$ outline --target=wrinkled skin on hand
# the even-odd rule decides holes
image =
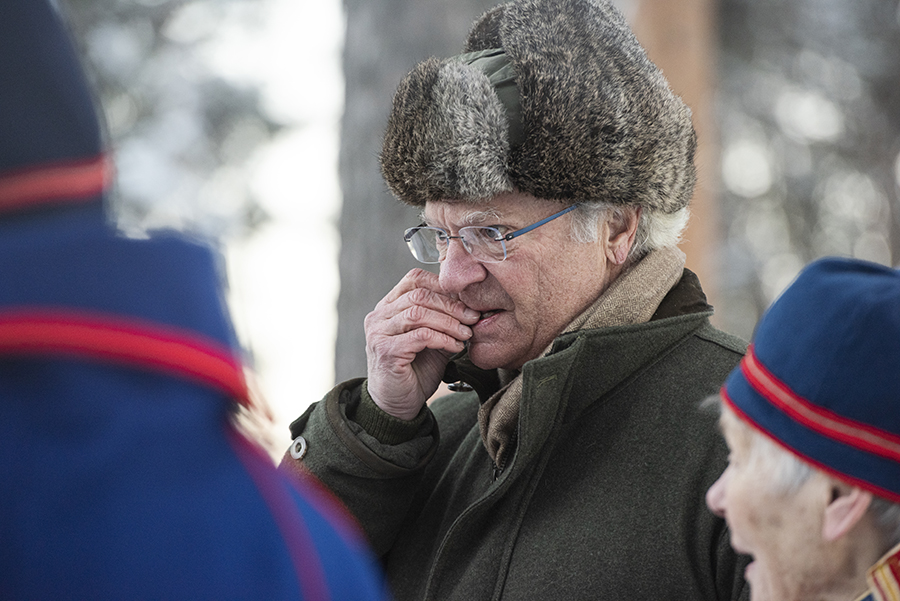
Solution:
[[[437,275],[421,269],[413,269],[382,299],[365,319],[365,328],[368,371],[368,392],[377,405],[388,414],[401,419],[413,419],[439,385],[449,358],[464,349],[465,343],[472,335],[471,326],[478,321],[480,314],[442,291]]]

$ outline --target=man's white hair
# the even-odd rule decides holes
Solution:
[[[749,461],[762,461],[771,475],[769,482],[777,494],[789,495],[795,493],[818,470],[794,454],[785,449],[735,416],[734,421],[749,432],[751,439]],[[894,503],[874,494],[868,511],[882,534],[886,547],[891,548],[900,543],[900,504]],[[728,407],[723,407],[723,411],[729,411],[734,415]]]
[[[652,250],[676,246],[680,241],[689,218],[689,208],[685,207],[673,213],[665,213],[644,208],[639,221],[634,243],[628,255],[629,262],[637,261]],[[597,242],[599,220],[622,214],[623,207],[601,202],[582,203],[577,210],[573,212],[573,237],[580,242]]]

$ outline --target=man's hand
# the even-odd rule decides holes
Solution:
[[[449,358],[464,349],[464,343],[473,335],[470,326],[478,321],[480,314],[442,292],[436,275],[421,269],[412,269],[365,318],[366,347],[368,366],[368,392],[377,405],[386,412],[401,419],[411,419],[416,416],[425,402],[437,389]]]

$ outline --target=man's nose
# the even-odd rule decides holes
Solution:
[[[440,263],[439,276],[439,281],[445,293],[450,294],[458,294],[471,284],[481,281],[486,277],[487,271],[482,263],[476,260],[465,248],[461,239],[452,238],[449,242],[444,260]]]
[[[719,517],[724,518],[726,513],[725,506],[725,495],[727,483],[727,479],[728,467],[706,492],[706,503],[708,507],[713,513]]]

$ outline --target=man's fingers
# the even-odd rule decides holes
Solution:
[[[464,349],[464,342],[455,337],[427,328],[419,328],[394,336],[377,337],[369,341],[369,345],[373,362],[370,366],[380,373],[386,372],[396,374],[406,370],[416,359],[418,355],[427,349],[446,352],[450,355],[460,352]]]
[[[480,313],[467,307],[463,302],[452,298],[441,292],[436,292],[422,288],[418,288],[409,292],[404,298],[398,300],[407,302],[412,306],[424,306],[444,313],[454,318],[459,321],[470,325],[475,323],[480,318]]]
[[[398,314],[386,319],[373,313],[366,317],[366,326],[367,338],[376,339],[383,337],[391,338],[408,334],[414,334],[408,339],[417,340],[420,335],[422,340],[429,341],[433,338],[431,332],[438,333],[459,341],[464,341],[470,339],[473,333],[470,327],[445,313],[431,309],[421,305],[411,305]],[[418,352],[424,348],[444,348],[442,343],[440,347],[427,345],[416,348],[414,352]]]
[[[404,295],[417,288],[423,288],[437,292],[441,291],[437,275],[419,268],[414,268],[405,275],[386,296],[382,299],[381,303],[390,303],[395,301]]]
[[[462,302],[452,299],[445,295],[423,288],[415,288],[391,302],[382,301],[366,318],[365,323],[366,331],[373,333],[379,332],[389,335],[394,335],[420,327],[431,327],[453,336],[462,334],[467,338],[472,336],[468,326],[476,323],[481,314],[467,307]]]
[[[444,294],[440,286],[436,275],[421,269],[412,269],[376,306],[376,313],[380,309],[388,309],[394,313],[400,313],[409,306],[420,305],[445,313],[464,323],[473,324],[479,319],[479,313],[469,308],[463,303]]]
[[[430,329],[438,331],[457,339],[468,340],[472,335],[472,329],[467,325],[441,311],[436,311],[420,305],[412,305],[391,321],[393,325],[402,329],[401,331],[413,331],[419,329]]]

